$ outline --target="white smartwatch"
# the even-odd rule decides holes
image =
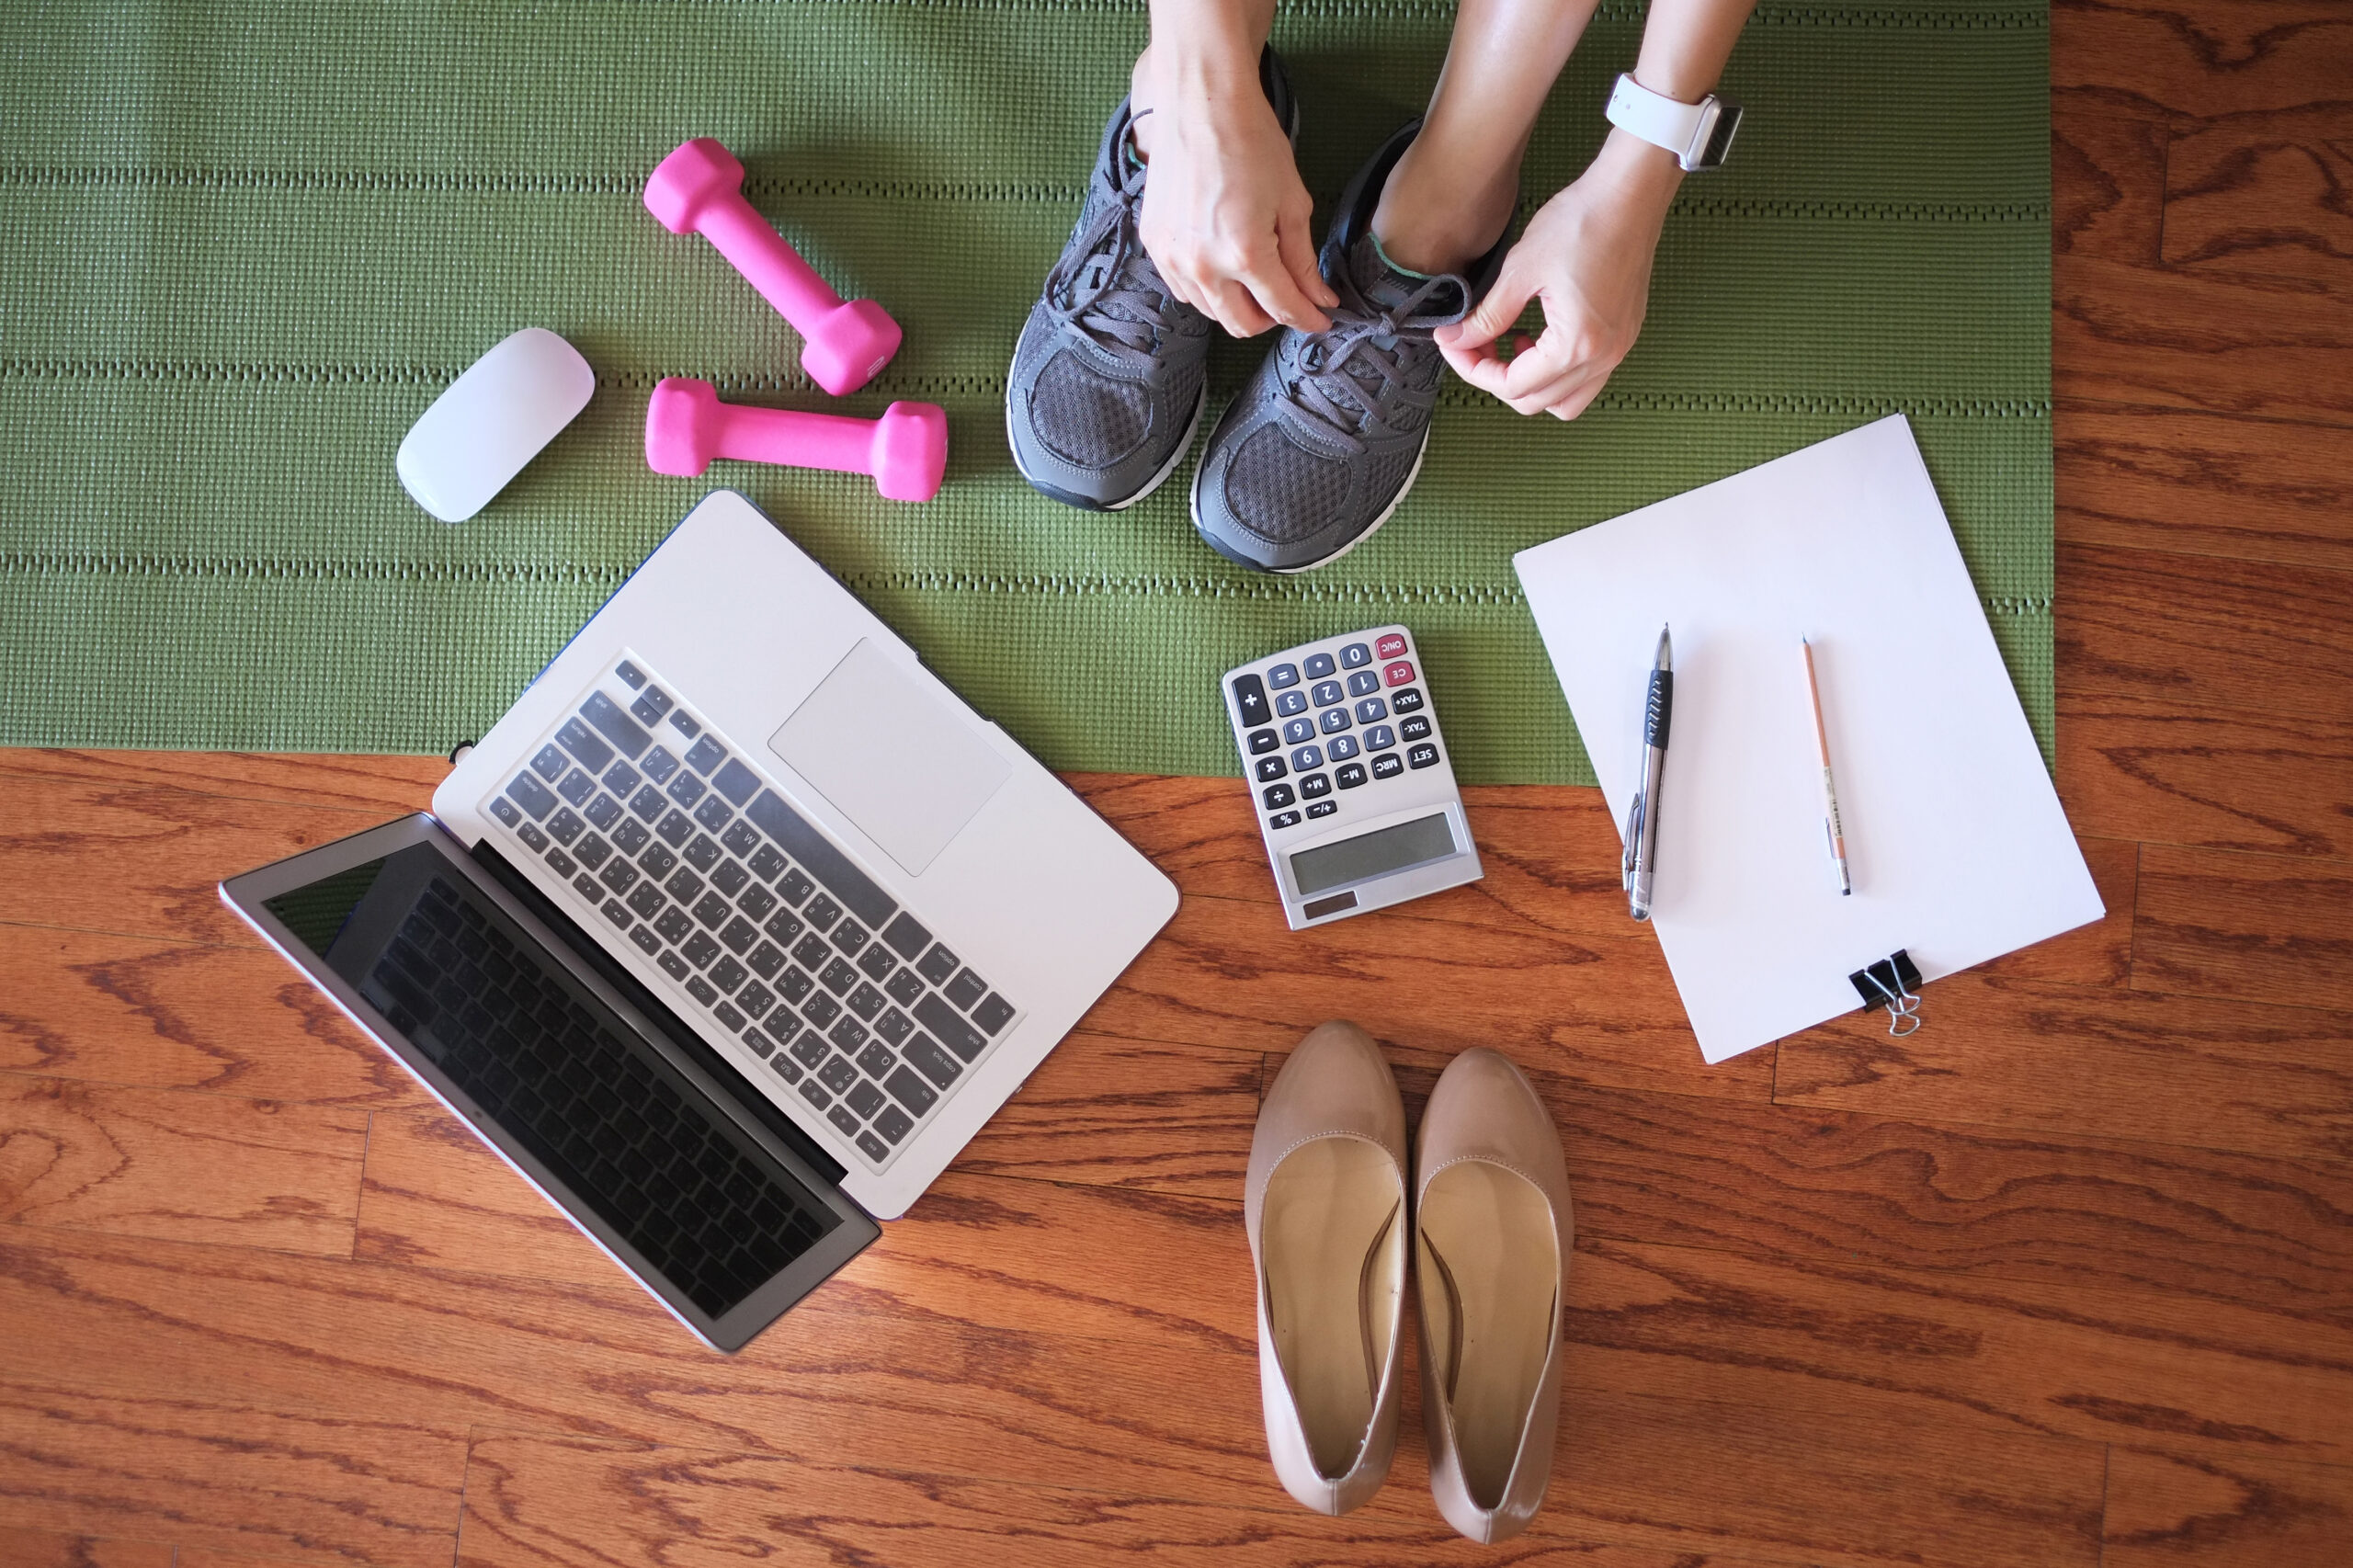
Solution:
[[[1720,168],[1728,153],[1743,117],[1741,107],[1711,94],[1695,104],[1686,104],[1643,87],[1630,72],[1618,76],[1605,112],[1609,122],[1638,138],[1674,153],[1684,171],[1699,172]]]

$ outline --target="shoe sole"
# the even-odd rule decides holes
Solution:
[[[1084,510],[1114,514],[1140,504],[1165,483],[1190,450],[1205,411],[1208,389],[1206,376],[1187,429],[1168,459],[1140,490],[1123,499],[1108,502],[1080,496],[1043,483],[1029,472],[1022,462],[1019,444],[1014,437],[1012,400],[1008,395],[1006,413],[1008,444],[1017,471],[1033,489],[1052,499]]]
[[[1189,511],[1197,532],[1218,554],[1252,569],[1276,574],[1295,575],[1315,571],[1338,562],[1372,537],[1392,517],[1415,483],[1426,457],[1431,431],[1427,426],[1414,463],[1400,489],[1381,514],[1365,529],[1339,550],[1314,562],[1290,567],[1269,567],[1231,555],[1201,525],[1199,486],[1207,463],[1197,469],[1189,491]]]

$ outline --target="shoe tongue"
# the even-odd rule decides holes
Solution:
[[[1396,310],[1431,281],[1431,276],[1399,267],[1386,256],[1375,235],[1369,230],[1352,246],[1348,259],[1351,279],[1367,302],[1383,312]],[[1441,287],[1433,290],[1413,308],[1416,314],[1451,314],[1461,309],[1463,290],[1458,280],[1448,277]]]

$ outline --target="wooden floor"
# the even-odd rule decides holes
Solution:
[[[1184,887],[1176,922],[905,1221],[779,1327],[733,1360],[704,1352],[222,910],[213,881],[424,804],[440,769],[419,760],[6,753],[0,858],[0,1563],[197,1568],[259,1558],[383,1565],[1534,1562],[1611,1568],[1763,1562],[2235,1568],[2353,1563],[2353,5],[2345,0],[2200,0],[2194,9],[2068,4],[2054,16],[2061,789],[2111,913],[2102,924],[1931,988],[1931,1027],[1901,1044],[1862,1017],[1703,1068],[1653,943],[1622,918],[1613,831],[1593,790],[1481,790],[1471,809],[1491,874],[1479,886],[1303,937],[1285,933],[1238,781],[1089,778],[1074,782]],[[1260,1085],[1305,1027],[1353,1016],[1384,1040],[1415,1099],[1455,1050],[1497,1044],[1537,1075],[1565,1134],[1579,1210],[1561,1455],[1536,1534],[1501,1550],[1455,1540],[1433,1511],[1415,1419],[1386,1491],[1339,1522],[1290,1505],[1263,1456],[1239,1189]]]

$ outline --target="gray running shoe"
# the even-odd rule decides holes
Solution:
[[[1433,332],[1467,315],[1494,284],[1508,245],[1503,240],[1461,274],[1421,278],[1389,266],[1375,245],[1370,224],[1387,176],[1421,127],[1418,119],[1401,129],[1351,180],[1318,259],[1323,274],[1341,298],[1330,330],[1315,335],[1288,329],[1213,430],[1194,479],[1190,507],[1197,530],[1221,555],[1262,571],[1294,574],[1329,563],[1364,541],[1391,516],[1415,482],[1427,443],[1431,414],[1446,369]]]
[[[1131,105],[1123,99],[1107,126],[1080,218],[1023,328],[1007,381],[1007,435],[1017,468],[1034,488],[1053,499],[1091,510],[1122,510],[1145,498],[1168,477],[1191,445],[1204,406],[1212,321],[1173,297],[1138,236],[1137,224],[1147,169],[1132,153]],[[1281,122],[1295,142],[1299,111],[1281,64],[1269,47],[1262,52],[1260,78]]]

